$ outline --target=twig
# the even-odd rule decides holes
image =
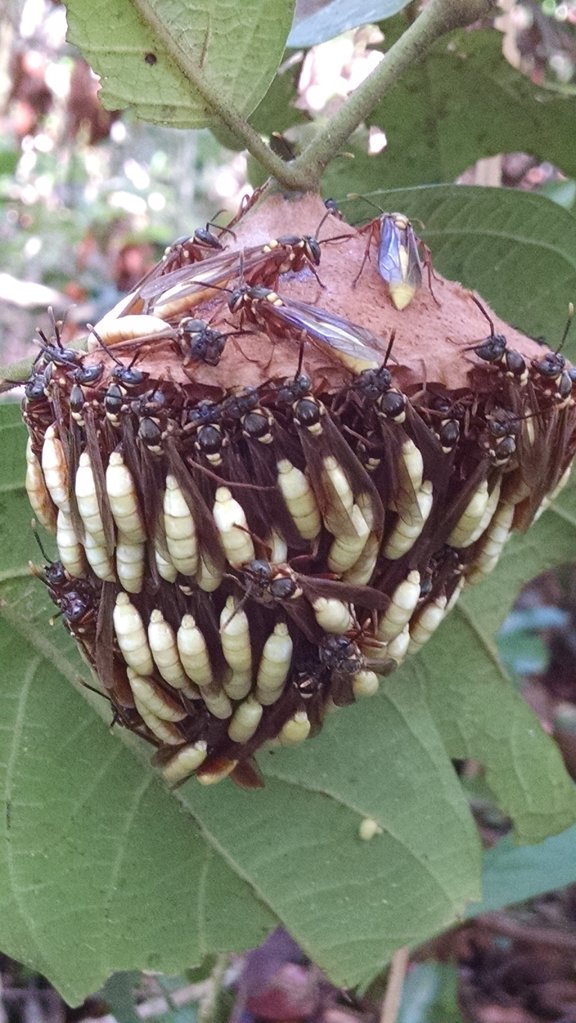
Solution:
[[[504,935],[520,942],[541,945],[554,949],[576,952],[576,936],[550,927],[535,927],[531,921],[525,925],[505,914],[494,912],[477,917],[475,923],[491,931]]]
[[[392,956],[389,971],[386,990],[383,1001],[379,1023],[395,1023],[398,1014],[404,981],[409,961],[409,950],[407,946],[397,950]]]
[[[364,121],[390,88],[441,36],[457,28],[466,26],[496,11],[496,0],[430,0],[426,7],[386,54],[384,58],[333,117],[329,119],[311,143],[291,165],[291,174],[301,179],[317,183],[327,165],[341,149],[355,129]]]
[[[222,990],[225,974],[229,961],[229,957],[226,953],[217,956],[215,964],[210,976],[210,983],[205,996],[199,1003],[197,1017],[198,1023],[213,1023],[217,1016],[218,1002],[220,994]]]
[[[149,25],[160,40],[174,62],[204,100],[209,110],[225,125],[282,187],[290,191],[314,191],[319,189],[322,172],[354,131],[367,117],[386,92],[411,65],[428,50],[438,38],[456,28],[468,25],[496,10],[496,0],[431,0],[418,17],[387,53],[384,59],[332,118],[326,122],[313,141],[296,160],[287,163],[277,157],[240,112],[223,100],[192,57],[181,47],[178,39],[170,32],[151,0],[134,0],[134,5],[145,23]]]

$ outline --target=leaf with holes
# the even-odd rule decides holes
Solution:
[[[197,128],[221,123],[219,111],[230,108],[247,116],[265,95],[282,57],[293,14],[293,0],[279,4],[272,0],[161,0],[105,0],[97,6],[87,0],[68,0],[69,41],[78,47],[102,80],[101,100],[108,109],[132,109],[142,119],[177,127]]]

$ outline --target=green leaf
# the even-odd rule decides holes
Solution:
[[[140,1023],[135,1001],[134,989],[140,980],[141,975],[138,971],[115,972],[107,981],[101,992],[101,997],[105,1002],[109,1011],[119,1023]]]
[[[480,625],[472,623],[462,610],[455,614],[449,624],[406,671],[407,676],[425,685],[433,718],[448,750],[454,759],[474,758],[480,761],[486,769],[486,781],[504,812],[511,817],[519,842],[537,842],[548,834],[560,831],[576,820],[576,792],[565,770],[560,753],[551,739],[541,728],[535,715],[515,691],[491,652],[491,638]]]
[[[269,135],[273,132],[283,133],[294,125],[304,123],[308,120],[303,111],[294,107],[294,102],[297,96],[297,80],[301,70],[301,62],[295,66],[291,65],[280,73],[276,75],[268,91],[263,99],[250,117],[250,122],[255,129],[263,134]]]
[[[0,873],[3,896],[0,941],[3,950],[47,975],[67,1000],[75,1004],[101,985],[112,971],[143,968],[172,972],[200,962],[210,950],[253,947],[276,922],[250,885],[205,841],[195,821],[181,813],[177,805],[140,757],[118,741],[69,683],[88,674],[60,625],[47,634],[47,609],[28,585],[3,587],[7,604],[0,625],[2,661],[10,668],[2,677],[2,752],[0,756],[0,782],[5,808],[1,836]]]
[[[372,112],[368,123],[382,127],[389,143],[378,159],[381,187],[396,187],[453,180],[479,159],[502,153],[521,151],[554,164],[570,177],[576,175],[576,152],[573,143],[576,103],[575,98],[559,96],[539,87],[509,64],[502,54],[502,35],[491,30],[459,31],[445,37],[394,86]]]
[[[542,196],[513,190],[465,186],[445,185],[368,193],[368,198],[386,210],[401,210],[413,219],[417,230],[431,250],[434,266],[446,276],[478,290],[503,318],[533,336],[545,336],[553,347],[557,345],[564,326],[568,304],[576,298],[576,219],[573,214]],[[342,210],[355,221],[374,217],[378,213],[362,200],[341,201]],[[565,347],[566,355],[576,354],[576,332],[571,333]],[[486,335],[486,325],[480,316],[478,336]]]
[[[539,192],[565,208],[573,210],[576,202],[576,181],[573,179],[565,179],[561,180],[547,182],[540,188]]]
[[[211,793],[188,786],[181,791],[186,805],[197,808],[204,829],[218,846],[233,848],[242,876],[255,874],[260,892],[302,947],[339,985],[348,986],[370,980],[396,947],[417,943],[439,917],[458,918],[460,902],[475,885],[477,839],[452,771],[431,724],[424,695],[418,685],[407,687],[399,676],[390,679],[380,697],[355,706],[329,720],[320,737],[297,750],[266,753],[258,759],[267,777],[266,789],[256,797],[225,787],[214,800]],[[359,839],[359,825],[366,817],[374,819],[384,831],[369,841]],[[258,852],[253,849],[253,829],[259,837]]]
[[[402,998],[398,1016],[398,1023],[464,1023],[458,1004],[459,978],[458,970],[455,965],[430,961],[411,965],[402,990]]]
[[[293,14],[293,0],[215,0],[105,0],[96,6],[88,0],[68,0],[69,41],[76,44],[102,80],[101,100],[108,109],[132,109],[142,119],[177,127],[199,128],[220,122],[214,111],[212,100],[246,115],[250,114],[266,93],[282,57]]]
[[[480,903],[471,905],[466,912],[466,917],[472,917],[501,908],[507,905],[528,900],[549,891],[573,884],[576,880],[576,827],[572,826],[560,834],[549,837],[537,845],[519,847],[515,845],[511,836],[506,836],[484,854],[484,868],[482,882],[483,899]]]
[[[522,584],[553,565],[576,557],[576,484],[572,483],[559,497],[554,507],[523,537],[516,535],[509,543],[492,578],[477,588],[466,591],[453,614],[417,657],[402,669],[407,680],[414,678],[425,687],[434,720],[452,758],[476,758],[485,766],[487,782],[501,807],[513,820],[517,839],[526,842],[537,842],[550,833],[561,831],[576,819],[576,790],[565,770],[559,750],[541,728],[534,714],[517,694],[504,673],[498,660],[494,634]]]
[[[521,676],[540,674],[545,671],[549,661],[549,649],[541,636],[530,631],[517,630],[506,637],[505,641],[499,636],[498,646],[500,657],[504,666],[510,675],[516,680]]]
[[[312,46],[325,41],[350,29],[391,17],[408,5],[411,0],[371,0],[370,4],[363,0],[332,0],[332,2],[325,3],[317,10],[317,3],[309,15],[304,6],[303,16],[296,16],[294,26],[288,38],[288,46],[295,48]]]
[[[286,67],[275,76],[269,89],[250,117],[251,126],[261,134],[270,136],[274,132],[283,133],[294,126],[306,123],[308,119],[302,110],[297,109],[294,104],[297,94],[297,79],[301,69],[301,61],[296,64]],[[212,131],[220,143],[234,150],[243,150],[243,142],[236,138],[230,130],[224,126],[219,127],[213,126]],[[250,182],[257,187],[266,180],[267,175],[261,165],[250,156],[251,165]]]
[[[1,502],[6,531],[0,561],[1,643],[4,742],[0,744],[0,781],[8,812],[0,837],[1,947],[47,974],[71,1001],[78,1001],[114,971],[143,967],[173,972],[198,963],[213,952],[244,949],[281,921],[338,985],[369,981],[396,947],[419,942],[459,918],[467,901],[478,896],[479,856],[477,836],[448,756],[475,756],[485,763],[489,782],[523,840],[534,840],[576,819],[575,793],[553,744],[501,674],[492,635],[522,581],[551,564],[575,556],[574,488],[568,490],[528,536],[511,543],[494,578],[468,596],[428,649],[385,683],[380,696],[329,718],[322,735],[299,750],[262,753],[259,758],[268,784],[262,792],[245,793],[228,783],[206,790],[193,781],[172,794],[157,780],[141,741],[120,731],[111,735],[89,705],[100,698],[86,692],[87,703],[69,684],[88,674],[61,624],[46,625],[51,609],[45,588],[28,576],[27,559],[37,556],[26,522],[31,518],[22,487],[24,438],[17,407],[0,407]],[[366,842],[358,837],[363,818],[373,818],[383,831]],[[447,207],[456,195],[489,190],[450,189]],[[546,202],[549,216],[567,214]],[[562,238],[554,250],[569,251],[569,242]],[[502,277],[501,267],[491,264],[493,277]]]

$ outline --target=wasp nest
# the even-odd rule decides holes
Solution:
[[[27,487],[36,518],[55,534],[60,559],[37,571],[113,705],[116,720],[157,747],[156,759],[170,784],[194,774],[205,783],[229,774],[248,786],[259,782],[251,757],[265,741],[293,745],[318,731],[328,710],[377,692],[378,680],[423,646],[457,600],[463,585],[479,582],[494,568],[512,528],[525,529],[565,482],[576,446],[575,373],[563,359],[512,331],[500,335],[472,293],[423,270],[418,242],[407,219],[398,214],[384,215],[360,232],[348,226],[314,197],[294,203],[276,199],[242,216],[228,230],[204,229],[175,243],[140,285],[90,331],[88,354],[63,348],[58,335],[45,339],[25,389],[24,416],[29,432]]]

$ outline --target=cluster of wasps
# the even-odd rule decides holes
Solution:
[[[287,236],[239,249],[232,230],[207,227],[171,245],[153,271],[89,332],[89,353],[63,346],[56,323],[51,337],[40,334],[40,351],[26,385],[22,412],[29,431],[26,486],[36,519],[57,538],[58,560],[34,569],[98,678],[117,721],[156,747],[155,759],[170,785],[194,775],[206,784],[227,776],[250,788],[262,784],[252,756],[265,742],[291,746],[318,732],[328,711],[377,692],[380,678],[422,647],[455,603],[465,582],[475,583],[491,572],[513,527],[526,528],[566,481],[576,447],[575,374],[558,350],[528,361],[491,328],[488,336],[469,346],[471,384],[456,391],[425,381],[405,392],[395,384],[393,337],[376,336],[364,327],[315,304],[281,296],[284,280],[321,287],[322,242],[314,235]],[[400,214],[384,214],[368,225],[367,252],[375,246],[384,299],[405,309],[423,283],[421,248],[409,220]],[[256,363],[251,386],[226,386],[205,381],[232,348],[232,365],[252,362],[245,344],[263,339],[289,353],[292,372],[269,375]],[[319,360],[334,370],[330,386],[313,368]]]

